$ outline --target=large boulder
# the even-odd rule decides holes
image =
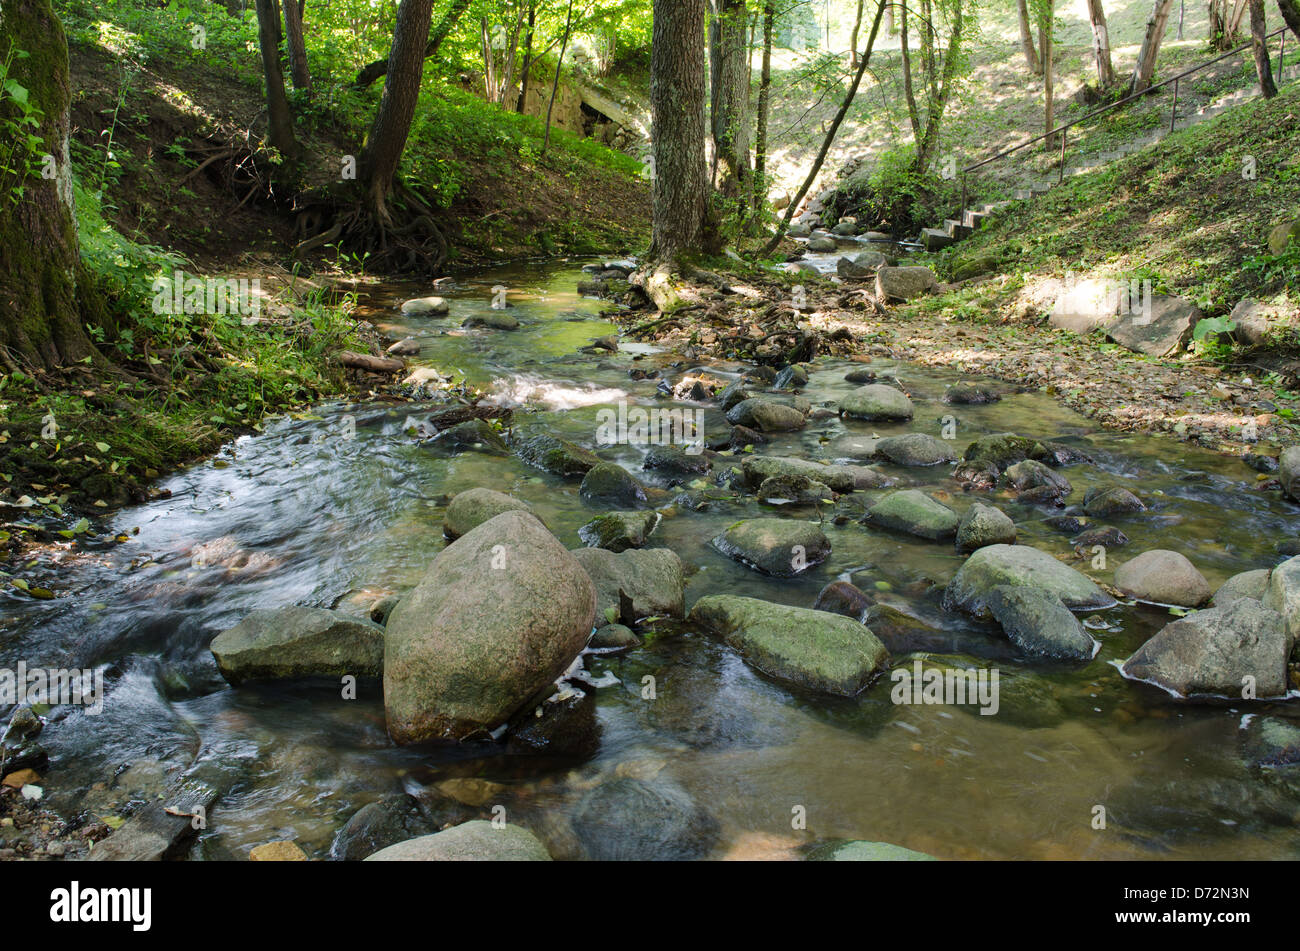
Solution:
[[[639,550],[631,549],[618,554],[598,547],[574,550],[573,555],[595,584],[597,595],[597,619],[602,625],[610,621],[609,613],[612,608],[617,616],[613,619],[626,622],[654,615],[680,617],[684,614],[684,575],[681,561],[674,551],[663,548]],[[622,618],[620,594],[630,600],[633,617]]]
[[[1300,636],[1300,556],[1295,556],[1272,569],[1262,601],[1263,606],[1280,614],[1284,619],[1288,636],[1293,644]]]
[[[1267,590],[1271,573],[1269,569],[1257,569],[1236,574],[1227,579],[1213,595],[1211,602],[1213,607],[1225,607],[1243,597],[1262,601]]]
[[[508,823],[499,827],[487,820],[474,820],[434,834],[423,836],[390,846],[368,856],[364,861],[551,861],[550,856],[545,847],[532,833],[520,826]]]
[[[906,394],[894,387],[883,384],[870,384],[858,388],[845,396],[839,402],[840,412],[847,417],[871,421],[906,420],[911,419],[914,414],[913,404]]]
[[[1001,585],[993,588],[985,599],[988,609],[1009,639],[1026,653],[1056,659],[1075,661],[1091,660],[1101,646],[1054,593],[1033,588]]]
[[[1203,314],[1195,303],[1182,298],[1165,295],[1152,295],[1148,307],[1122,311],[1107,332],[1112,340],[1129,350],[1156,357],[1167,357],[1183,349],[1192,336],[1195,325],[1202,319]]]
[[[853,491],[856,484],[856,467],[831,465],[795,458],[763,456],[745,456],[741,464],[741,469],[747,488],[756,489],[771,478],[804,476],[815,482],[819,482],[840,493]]]
[[[956,512],[920,490],[904,490],[890,493],[870,508],[867,514],[870,524],[932,540],[950,539],[955,536],[960,520]]]
[[[999,544],[981,548],[969,557],[945,589],[944,604],[949,609],[957,608],[982,619],[991,616],[987,603],[988,594],[999,585],[1032,587],[1053,594],[1070,610],[1093,610],[1113,607],[1117,602],[1090,579],[1044,552],[1028,546]]]
[[[1197,611],[1162,628],[1120,667],[1125,677],[1155,684],[1180,697],[1207,695],[1243,699],[1248,677],[1253,678],[1255,698],[1281,697],[1287,691],[1287,659],[1291,647],[1282,616],[1253,599],[1242,598],[1225,607]]]
[[[513,510],[494,517],[451,544],[435,558],[421,582],[391,612],[385,633],[384,694],[389,733],[399,743],[461,739],[497,728],[564,671],[586,645],[596,614],[596,587],[584,569],[535,516]]]
[[[1086,279],[1069,283],[1057,297],[1049,317],[1049,326],[1085,335],[1096,330],[1110,327],[1118,317],[1120,302],[1114,281],[1099,279]]]
[[[934,291],[938,286],[937,276],[928,267],[914,266],[896,267],[880,266],[876,272],[876,296],[882,300],[908,301]]]
[[[1177,552],[1166,550],[1149,550],[1118,566],[1114,575],[1114,586],[1125,594],[1138,600],[1155,604],[1198,608],[1212,597],[1212,589],[1204,577],[1186,557]]]
[[[690,620],[722,637],[728,645],[739,652],[751,665],[769,676],[817,691],[842,696],[854,696],[867,686],[889,663],[889,653],[869,629],[856,620],[822,611],[786,606],[752,598],[718,595],[701,598],[692,608]]]
[[[823,562],[831,554],[831,544],[819,527],[813,523],[791,519],[761,518],[738,521],[713,540],[712,545],[723,554],[759,572],[776,577],[793,577]]]
[[[384,658],[384,629],[369,621],[350,617],[329,610],[297,606],[252,612],[235,626],[219,634],[211,643],[210,648],[221,674],[233,685],[252,680],[278,680],[311,677],[378,677],[382,673]]]
[[[444,520],[444,535],[453,540],[460,537],[479,525],[506,511],[517,511],[532,512],[531,508],[525,503],[508,495],[486,488],[474,488],[456,494],[448,506]]]

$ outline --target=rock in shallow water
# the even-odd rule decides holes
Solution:
[[[1017,529],[1011,518],[995,507],[975,502],[962,518],[958,526],[956,538],[956,548],[962,552],[971,552],[983,547],[996,544],[1014,544],[1017,537]]]
[[[1286,667],[1291,645],[1281,616],[1252,599],[1242,598],[1227,606],[1194,612],[1166,626],[1123,663],[1120,671],[1128,678],[1155,684],[1183,698],[1208,695],[1242,699],[1247,677],[1253,678],[1255,699],[1278,697],[1286,692]]]
[[[1271,573],[1269,569],[1258,569],[1237,574],[1227,579],[1214,594],[1211,602],[1214,607],[1224,607],[1243,597],[1263,601],[1269,582]]]
[[[640,550],[632,549],[619,553],[597,548],[577,549],[572,554],[594,583],[597,591],[597,619],[600,624],[608,623],[610,609],[614,610],[614,619],[626,622],[654,615],[680,617],[684,614],[684,575],[681,560],[672,550],[661,548]],[[630,600],[633,617],[622,618],[620,593]]]
[[[987,607],[1010,640],[1027,653],[1050,658],[1073,661],[1091,660],[1101,645],[1087,633],[1080,623],[1056,595],[1031,588],[1001,585],[993,588],[986,598]]]
[[[582,566],[534,515],[510,511],[494,517],[457,540],[435,558],[421,583],[395,607],[387,625],[384,660],[384,697],[390,735],[399,743],[461,739],[498,727],[565,670],[587,643],[596,613],[596,587]]]
[[[606,549],[616,553],[625,551],[630,548],[642,548],[662,517],[655,511],[632,511],[628,512],[612,512],[597,517],[579,529],[579,538],[589,547]]]
[[[848,581],[834,581],[823,588],[813,605],[813,609],[836,614],[861,622],[874,603],[871,597]]]
[[[882,458],[897,465],[912,467],[929,467],[955,461],[956,455],[950,444],[924,433],[911,433],[903,435],[883,438],[876,444],[875,451]]]
[[[365,861],[551,861],[550,856],[541,842],[530,832],[520,826],[508,823],[499,827],[486,820],[474,820],[441,832],[405,841],[381,850],[367,857]]]
[[[590,858],[597,861],[676,861],[698,859],[707,856],[717,842],[719,831],[718,821],[696,804],[680,786],[663,778],[650,781],[626,777],[604,782],[587,794],[579,804],[573,816],[573,828]]]
[[[826,844],[813,849],[807,856],[807,861],[937,861],[936,857],[889,843],[858,840]]]
[[[743,520],[734,524],[713,540],[713,546],[721,553],[762,573],[777,577],[793,577],[823,562],[831,554],[831,543],[815,524],[791,519],[765,518]]]
[[[870,524],[932,540],[938,540],[955,537],[960,520],[956,512],[919,490],[904,490],[888,494],[867,511]]]
[[[218,635],[209,645],[220,672],[232,685],[254,680],[279,680],[312,677],[377,677],[382,673],[384,653],[384,629],[371,622],[319,608],[288,607],[251,612],[236,626]]]
[[[757,599],[715,594],[698,600],[691,610],[690,621],[716,633],[758,670],[775,678],[817,691],[842,696],[855,696],[889,664],[889,653],[871,631],[859,622],[829,612],[780,605]]]
[[[907,420],[912,418],[914,414],[913,404],[906,394],[894,387],[883,384],[871,384],[861,387],[844,396],[839,402],[840,413],[847,417],[869,421],[884,420]]]
[[[1118,566],[1114,575],[1114,586],[1125,594],[1138,600],[1156,604],[1198,608],[1210,599],[1212,592],[1208,582],[1188,559],[1180,553],[1167,550],[1149,550]]]
[[[1106,609],[1115,606],[1116,601],[1087,577],[1044,552],[1028,546],[999,544],[981,548],[967,559],[945,590],[944,604],[947,609],[957,608],[979,618],[991,617],[986,600],[992,589],[1000,585],[1026,586],[1055,594],[1067,608],[1074,610]]]
[[[450,539],[456,539],[494,517],[508,511],[532,512],[531,506],[513,497],[487,488],[474,488],[456,494],[448,506],[444,520],[444,534]]]

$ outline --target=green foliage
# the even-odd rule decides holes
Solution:
[[[15,61],[28,58],[30,53],[15,48],[11,42],[0,64],[0,201],[18,203],[24,196],[26,180],[40,173],[40,157],[44,148],[44,143],[38,132],[43,113],[29,98],[29,90],[10,75]]]
[[[875,228],[880,228],[896,234],[913,234],[955,215],[960,204],[960,185],[954,180],[947,180],[935,174],[915,172],[915,146],[908,144],[883,153],[870,171],[857,173],[843,182],[831,202],[832,213],[837,216],[851,215]]]

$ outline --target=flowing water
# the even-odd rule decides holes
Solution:
[[[626,655],[593,657],[587,667],[618,679],[598,691],[601,750],[587,762],[504,756],[498,746],[396,748],[386,736],[382,699],[372,683],[352,702],[319,685],[229,688],[216,672],[207,644],[251,609],[303,604],[363,614],[373,599],[412,587],[445,544],[441,529],[447,496],[481,485],[528,501],[569,548],[595,512],[579,498],[577,483],[538,472],[509,455],[440,453],[403,432],[410,406],[334,404],[274,424],[161,483],[171,496],[115,514],[111,529],[135,534],[66,573],[56,601],[9,596],[0,624],[0,662],[106,668],[110,690],[101,716],[57,707],[41,739],[53,757],[45,784],[50,804],[67,813],[103,815],[153,796],[181,770],[195,771],[225,791],[191,853],[194,858],[242,857],[260,842],[293,837],[312,857],[325,857],[336,832],[358,808],[385,795],[463,776],[500,782],[499,799],[565,855],[565,821],[586,789],[613,775],[658,775],[680,785],[720,826],[711,857],[794,858],[810,842],[841,838],[891,842],[945,858],[1294,858],[1300,856],[1300,782],[1253,766],[1246,752],[1253,717],[1296,717],[1286,704],[1194,707],[1121,678],[1114,666],[1171,618],[1165,610],[1126,604],[1106,613],[1100,654],[1083,667],[1026,662],[989,629],[940,611],[938,594],[962,562],[951,546],[825,521],[834,552],[826,563],[791,581],[763,577],[713,551],[708,541],[736,519],[777,512],[743,496],[700,512],[670,509],[649,544],[674,549],[689,568],[686,602],[721,591],[809,607],[824,584],[843,577],[951,635],[954,650],[941,660],[999,668],[1001,709],[893,705],[887,679],[851,700],[827,699],[766,680],[715,639],[687,628],[661,633]],[[1150,512],[1114,521],[1133,541],[1108,566],[1151,547],[1184,551],[1215,587],[1235,572],[1276,564],[1275,541],[1295,537],[1300,514],[1274,492],[1253,490],[1256,474],[1239,461],[1144,435],[1105,433],[1040,393],[1013,394],[988,406],[949,407],[940,398],[956,373],[876,360],[871,369],[899,376],[918,407],[913,424],[899,426],[821,419],[764,447],[768,454],[835,459],[845,440],[917,430],[939,436],[952,415],[958,451],[982,433],[1009,431],[1078,444],[1098,462],[1064,469],[1078,497],[1091,485],[1123,484],[1149,501]],[[616,354],[582,354],[578,348],[617,329],[597,316],[602,304],[576,296],[580,261],[516,265],[467,277],[452,293],[448,318],[405,318],[398,304],[429,289],[389,285],[369,300],[366,316],[396,336],[416,335],[424,362],[521,407],[514,422],[592,446],[599,409],[624,400],[647,407],[669,405],[652,380],[633,381],[630,368],[662,368],[670,380],[693,366],[647,345],[626,345]],[[995,492],[992,500],[1016,519],[1023,543],[1065,553],[1069,538],[1044,524],[1045,513]],[[971,502],[945,468],[907,470],[882,465],[904,483],[947,494],[960,512]],[[496,286],[508,286],[518,331],[460,330],[466,316],[489,311]],[[804,393],[816,406],[849,392],[845,361],[821,361]],[[601,454],[639,474],[644,449],[617,445]],[[721,411],[706,404],[705,434],[727,431]],[[657,678],[658,699],[641,698],[645,675]],[[1106,830],[1093,828],[1097,805],[1106,807]],[[721,378],[735,377],[739,364],[710,368]],[[860,507],[870,492],[843,500]]]

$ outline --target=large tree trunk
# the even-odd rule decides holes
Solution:
[[[310,91],[311,87],[310,73],[307,61],[302,17],[303,13],[303,0],[283,0],[283,9],[291,80],[295,89]]]
[[[360,160],[360,178],[365,187],[367,206],[382,227],[390,223],[387,201],[410,128],[419,95],[426,46],[429,38],[432,0],[402,0],[398,10],[394,39],[389,58],[385,87]]]
[[[277,42],[278,20],[273,0],[255,0],[259,27],[259,42],[265,82],[268,111],[268,144],[290,160],[297,159],[298,148],[293,129],[293,122],[287,98],[279,59]]]
[[[1143,42],[1139,52],[1131,84],[1131,91],[1135,93],[1143,91],[1151,85],[1155,70],[1159,49],[1166,31],[1168,18],[1172,9],[1173,0],[1154,0],[1153,10],[1148,20]]]
[[[1271,59],[1268,44],[1263,0],[1248,0],[1253,53],[1260,87],[1264,98],[1269,99],[1275,97],[1278,91],[1272,75]]]
[[[71,91],[65,31],[48,0],[8,0],[0,10],[0,34],[30,56],[12,61],[8,78],[27,90],[29,103],[40,109],[39,124],[30,130],[42,140],[41,151],[53,157],[55,177],[48,179],[37,173],[0,176],[0,321],[0,366],[31,371],[56,369],[97,354],[83,328],[86,322],[98,324],[99,299],[81,264],[73,206],[72,172],[69,153]],[[10,193],[20,182],[24,192],[19,199]]]
[[[867,44],[850,87],[824,139],[814,163],[799,190],[792,200],[775,234],[763,250],[763,254],[771,254],[780,244],[798,207],[811,188],[820,172],[832,144],[855,98],[863,77],[869,65],[885,10],[891,0],[879,0]]]
[[[653,238],[649,258],[654,263],[670,263],[685,255],[702,251],[710,238],[709,182],[705,153],[707,74],[704,35],[707,0],[654,0],[651,60],[651,97],[653,121]]]
[[[768,128],[772,79],[771,63],[775,16],[774,0],[765,0],[763,16],[763,50],[761,74],[757,108],[757,123],[755,149],[755,183],[753,197],[754,212],[760,211],[767,198],[768,190],[767,174]]]
[[[515,112],[523,114],[526,107],[526,100],[533,63],[533,50],[536,21],[536,2],[530,2],[528,9],[528,19],[525,49],[521,70],[520,91]]]
[[[451,7],[429,36],[423,55],[424,58],[432,57],[455,26],[470,4],[471,0],[454,0]],[[387,73],[391,59],[391,50],[389,59],[372,62],[360,71],[353,85],[359,88],[366,88]]]
[[[1032,31],[1027,0],[1017,0],[1018,19],[1022,46],[1027,67],[1032,75],[1041,75],[1042,69],[1038,56]]]
[[[747,200],[748,189],[752,186],[749,162],[750,59],[747,10],[745,0],[715,0],[715,12],[709,28],[712,51],[710,62],[712,97],[712,127],[718,189],[725,198]]]
[[[1278,0],[1278,6],[1285,22],[1295,35],[1300,39],[1300,4],[1295,0]]]
[[[1093,52],[1097,69],[1099,86],[1104,89],[1114,83],[1116,76],[1112,62],[1111,50],[1107,23],[1102,0],[1088,0],[1089,14],[1093,36]]]

